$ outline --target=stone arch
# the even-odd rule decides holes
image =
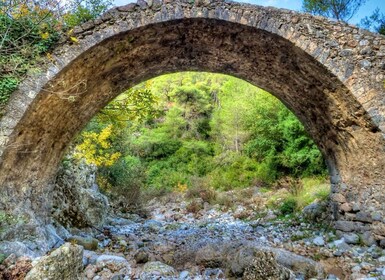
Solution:
[[[45,72],[28,78],[14,94],[0,125],[0,181],[2,194],[0,208],[21,211],[31,210],[31,219],[49,223],[49,182],[54,174],[65,148],[77,132],[104,106],[114,97],[134,84],[165,73],[188,70],[207,71],[234,75],[270,92],[280,99],[298,116],[327,159],[333,187],[331,208],[337,221],[336,228],[346,231],[371,231],[378,240],[385,238],[385,225],[381,219],[374,220],[374,214],[385,214],[381,192],[385,180],[382,173],[385,167],[385,94],[383,83],[385,76],[385,38],[345,24],[291,11],[234,3],[218,0],[188,2],[190,1],[163,1],[139,2],[112,9],[98,19],[84,24],[73,31],[79,43],[64,41],[53,51],[53,59],[44,66]]]

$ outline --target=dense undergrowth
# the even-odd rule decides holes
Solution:
[[[98,183],[105,192],[120,200],[120,206],[129,208],[137,204],[141,197],[160,195],[172,191],[191,193],[195,192],[210,197],[210,202],[215,203],[219,192],[254,187],[258,187],[264,190],[288,189],[274,201],[277,191],[268,202],[271,207],[287,207],[282,212],[292,212],[305,206],[315,199],[327,196],[329,187],[325,182],[326,170],[322,156],[314,143],[307,135],[303,126],[293,114],[276,98],[264,91],[236,78],[218,74],[187,72],[162,76],[146,82],[124,93],[111,103],[94,118],[83,133],[78,137],[74,150],[75,157],[99,166]]]

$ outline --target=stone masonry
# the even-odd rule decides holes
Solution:
[[[101,108],[124,90],[147,79],[166,73],[181,71],[205,71],[223,73],[239,77],[272,93],[288,106],[303,123],[323,154],[328,163],[332,186],[331,207],[337,229],[346,232],[353,231],[372,236],[379,241],[385,238],[385,88],[385,37],[346,24],[292,11],[217,0],[174,1],[168,0],[140,0],[136,3],[114,8],[96,20],[88,22],[75,29],[73,34],[78,40],[78,44],[64,38],[54,51],[52,61],[48,61],[41,73],[27,78],[14,94],[0,123],[0,209],[12,211],[16,214],[27,213],[34,224],[46,224],[50,222],[51,190],[48,185],[69,142]]]

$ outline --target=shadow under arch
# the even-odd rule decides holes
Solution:
[[[50,198],[49,182],[54,175],[63,153],[72,139],[89,121],[102,108],[115,97],[129,87],[162,74],[184,71],[201,71],[228,74],[247,81],[271,93],[283,102],[300,120],[327,160],[335,193],[346,192],[344,199],[353,201],[359,198],[359,189],[362,185],[362,178],[367,178],[368,182],[377,182],[379,171],[384,164],[383,139],[366,111],[342,82],[324,66],[306,52],[281,36],[257,28],[222,20],[202,18],[181,19],[148,25],[114,35],[83,52],[44,85],[12,132],[8,146],[1,155],[0,170],[0,182],[3,195],[0,201],[0,208],[16,211],[32,210],[33,216],[49,224]],[[339,205],[346,201],[336,201],[335,217],[345,219],[339,212]],[[342,189],[341,184],[349,184],[349,188]],[[375,156],[381,150],[382,154]]]

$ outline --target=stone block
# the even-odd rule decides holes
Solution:
[[[373,220],[370,213],[365,212],[361,211],[357,213],[356,214],[355,220],[367,223],[371,223]]]

